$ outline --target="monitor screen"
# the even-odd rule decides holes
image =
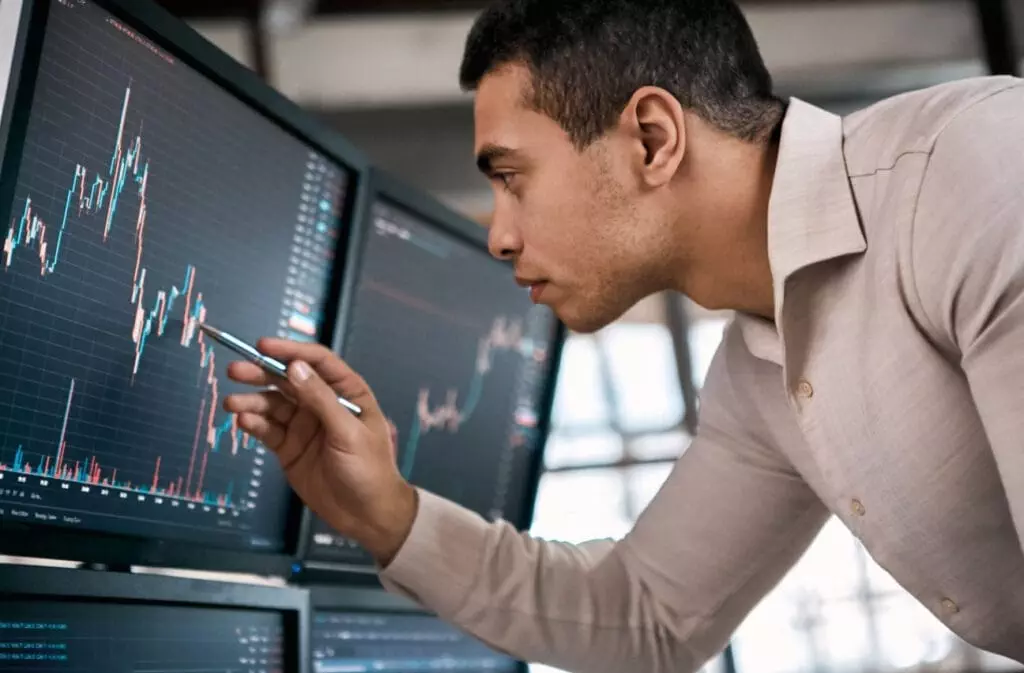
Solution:
[[[266,335],[318,340],[330,284],[341,215],[352,174],[135,28],[91,0],[45,0],[50,3],[23,152],[14,186],[14,199],[0,232],[0,504],[0,524],[13,521],[162,540],[175,540],[229,550],[286,552],[298,509],[276,461],[222,410],[222,400],[234,389],[223,372],[233,355],[205,340],[197,326],[205,320],[248,341]]]
[[[518,661],[490,649],[485,645],[432,616],[411,614],[319,611],[314,613],[311,643],[313,654],[313,673],[359,673],[363,672],[416,673],[441,670],[468,673],[517,673]]]
[[[558,326],[554,313],[531,303],[528,292],[515,284],[510,266],[494,261],[482,243],[461,238],[398,203],[380,199],[373,204],[346,328],[344,359],[369,382],[383,410],[398,428],[397,459],[402,473],[416,485],[457,502],[491,519],[501,518],[519,525],[529,511],[533,494],[532,466],[543,441],[539,425]],[[366,555],[350,541],[334,533],[323,521],[315,521],[308,560],[365,564]]]
[[[287,651],[284,613],[270,611],[187,607],[111,602],[49,600],[36,598],[30,601],[4,599],[0,623],[0,673],[49,673],[53,671],[120,673],[227,671],[243,673],[280,673],[297,670],[297,666],[287,660],[299,653]]]

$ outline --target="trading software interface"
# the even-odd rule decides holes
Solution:
[[[292,667],[286,665],[284,619],[280,613],[269,612],[126,604],[48,601],[35,599],[30,601],[4,601],[0,622],[0,672],[25,673],[61,671],[67,673],[194,673],[202,671],[234,671],[240,673],[279,673]]]
[[[197,542],[227,548],[274,551],[283,549],[290,493],[275,460],[222,410],[222,400],[232,389],[223,372],[232,355],[205,339],[197,326],[206,320],[247,340],[269,334],[313,341],[318,335],[348,175],[339,167],[95,4],[84,0],[52,0],[28,131],[0,259],[0,519]]]
[[[510,268],[493,260],[486,252],[438,229],[395,204],[380,200],[374,204],[352,308],[345,351],[346,360],[371,384],[381,406],[398,429],[397,459],[402,473],[418,486],[458,502],[487,517],[518,521],[528,505],[528,481],[533,454],[539,447],[538,414],[550,363],[556,319],[548,309],[531,304],[527,291],[515,285]],[[324,522],[315,522],[310,560],[366,563],[366,555],[351,542],[333,533]]]
[[[476,640],[432,616],[373,613],[317,612],[314,616],[312,638],[314,673],[418,673],[428,671],[455,671],[469,673],[516,673],[517,664],[515,660],[495,652]]]

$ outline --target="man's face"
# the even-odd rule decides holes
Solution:
[[[664,282],[660,261],[666,256],[664,216],[642,198],[630,162],[636,150],[613,132],[579,151],[562,128],[553,119],[528,107],[524,93],[530,85],[530,72],[522,66],[509,66],[487,75],[478,88],[475,103],[475,149],[481,170],[489,177],[495,191],[495,206],[489,236],[490,251],[496,256],[514,261],[518,282],[530,285],[533,301],[550,306],[568,327],[579,332],[592,332],[613,321],[644,296],[660,289]]]

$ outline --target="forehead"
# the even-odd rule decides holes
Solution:
[[[555,142],[560,137],[567,139],[560,126],[549,117],[533,109],[527,104],[531,83],[531,76],[528,69],[521,65],[508,65],[494,71],[485,76],[477,89],[474,104],[475,148],[477,154],[484,147],[501,147],[519,151],[541,143]]]

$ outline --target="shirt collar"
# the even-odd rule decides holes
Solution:
[[[857,211],[843,153],[843,123],[841,117],[794,98],[790,102],[783,123],[774,180],[770,197],[768,219],[768,244],[776,313],[776,324],[780,326],[786,280],[797,271],[817,263],[843,256],[863,252],[867,247]]]

